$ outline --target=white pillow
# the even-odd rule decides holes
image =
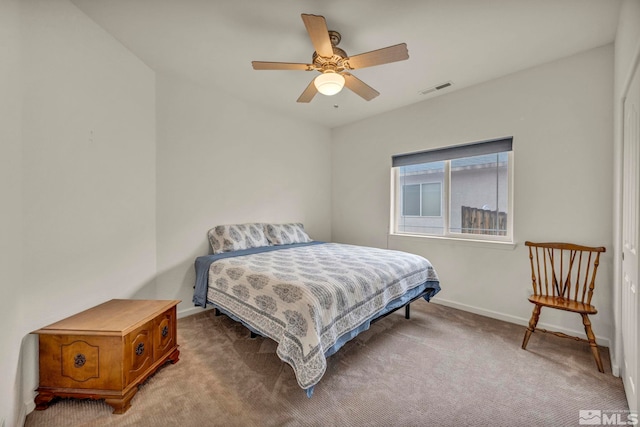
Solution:
[[[264,233],[264,224],[260,223],[249,223],[245,224],[219,225],[213,228],[208,231],[208,236],[211,247],[214,254],[270,245]]]
[[[311,242],[312,240],[304,230],[304,227],[302,223],[288,223],[286,224],[264,224],[264,231],[271,245],[283,245],[297,243],[302,243]]]

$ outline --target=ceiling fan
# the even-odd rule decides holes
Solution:
[[[322,74],[313,79],[297,100],[296,102],[309,103],[318,92],[327,95],[333,95],[341,91],[344,86],[368,101],[379,95],[377,91],[353,75],[349,71],[408,59],[409,57],[406,43],[399,44],[349,57],[345,51],[337,47],[341,39],[341,35],[335,31],[329,31],[324,17],[310,14],[302,14],[301,16],[315,50],[313,54],[311,64],[299,63],[273,62],[252,61],[252,65],[255,70],[289,70],[318,71]]]

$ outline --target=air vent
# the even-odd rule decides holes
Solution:
[[[426,95],[430,93],[444,89],[448,87],[452,86],[453,83],[450,81],[443,83],[432,87],[427,89],[422,90],[417,93],[420,95]]]

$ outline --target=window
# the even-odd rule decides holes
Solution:
[[[392,233],[425,235],[487,240],[512,240],[512,146],[512,137],[500,139],[393,156],[392,160],[393,172],[393,210]]]
[[[442,202],[441,187],[441,182],[435,182],[431,183],[409,184],[403,184],[402,189],[403,194],[402,211],[404,216],[441,216],[441,206]]]

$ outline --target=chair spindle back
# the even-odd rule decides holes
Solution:
[[[605,252],[605,247],[590,247],[567,243],[535,243],[527,241],[525,245],[529,247],[529,255],[531,267],[533,291],[535,295],[549,296],[591,304],[597,271],[599,264],[600,253]]]

